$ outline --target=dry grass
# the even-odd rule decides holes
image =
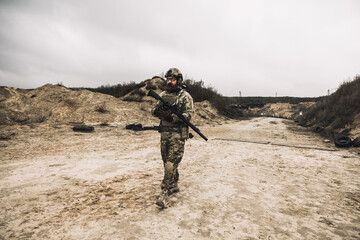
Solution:
[[[95,108],[95,112],[96,111],[100,113],[108,113],[109,111],[106,107],[106,103],[104,102],[105,103],[101,103],[101,104],[96,106]]]
[[[346,134],[347,130],[346,126],[350,125],[354,120],[356,115],[360,113],[360,75],[357,75],[352,81],[344,82],[340,85],[337,91],[329,96],[323,98],[313,107],[306,111],[300,121],[301,122],[308,125],[316,125],[325,127],[325,134],[333,137],[337,134]]]
[[[88,88],[86,89],[94,92],[98,92],[114,96],[115,97],[120,97],[124,96],[130,92],[134,90],[142,87],[146,85],[145,84],[144,82],[138,83],[132,81],[128,83],[119,84],[111,86],[109,85],[103,85],[97,88]]]
[[[226,116],[234,118],[242,116],[242,112],[239,112],[238,109],[234,109],[230,108],[230,103],[228,99],[217,92],[213,87],[209,86],[204,86],[204,82],[202,81],[197,81],[188,79],[183,82],[186,86],[186,90],[190,93],[194,100],[194,102],[201,102],[207,100],[213,104],[214,106],[218,111]]]
[[[205,86],[203,81],[197,81],[188,79],[183,82],[186,86],[186,90],[190,93],[194,100],[194,102],[201,102],[207,100],[212,103],[217,110],[221,113],[229,117],[235,118],[242,116],[242,112],[237,109],[232,109],[229,105],[230,103],[228,99],[217,92],[214,88],[209,86]],[[113,86],[107,85],[96,88],[88,89],[88,90],[102,93],[111,95],[115,97],[122,97],[131,92],[131,96],[123,99],[126,101],[142,101],[142,97],[146,95],[141,88],[145,86],[145,82],[138,83],[132,82],[128,82],[130,83],[118,84]],[[150,83],[149,82],[146,88],[148,90],[152,89],[154,90],[162,86],[157,86]]]

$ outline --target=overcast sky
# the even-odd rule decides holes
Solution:
[[[184,75],[195,80],[203,80],[205,85],[214,87],[220,93],[227,96],[238,96],[240,90],[243,96],[292,96],[318,96],[327,94],[328,89],[335,90],[341,82],[352,79],[356,74],[360,74],[360,0],[104,0],[100,1],[96,0],[0,0],[0,85],[24,88],[35,88],[48,83],[62,83],[68,87],[95,87],[108,84],[112,85],[132,81],[139,82],[165,72],[171,67],[178,67]]]

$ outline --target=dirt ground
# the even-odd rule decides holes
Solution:
[[[0,141],[0,208],[0,239],[238,239],[360,239],[360,158],[358,149],[331,151],[235,141],[227,140],[243,140],[302,145],[330,149],[334,149],[333,143],[325,143],[324,139],[303,130],[292,121],[272,118],[255,118],[242,121],[229,121],[221,125],[204,125],[199,128],[210,140],[206,142],[198,136],[186,142],[185,155],[179,167],[180,175],[180,192],[170,199],[170,207],[160,211],[154,203],[163,175],[163,168],[159,147],[159,134],[154,131],[137,132],[126,130],[121,126],[96,126],[93,133],[74,133],[69,125],[26,127],[16,130],[17,134],[7,141]]]

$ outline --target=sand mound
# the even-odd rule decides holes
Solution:
[[[264,105],[266,106],[259,108],[253,108],[249,109],[247,113],[248,115],[257,116],[279,117],[282,118],[295,119],[302,114],[303,111],[315,104],[314,102],[301,102],[297,104],[285,103],[269,103]]]
[[[137,102],[148,101],[153,101],[152,97],[147,96],[148,91],[151,89],[159,94],[163,89],[164,81],[162,78],[156,77],[155,78],[146,80],[141,83],[141,87],[133,90],[127,94],[122,98],[125,101],[133,101]]]
[[[360,74],[354,78],[354,81],[345,82],[340,85],[336,92],[322,99],[304,113],[303,117],[299,119],[303,124],[323,127],[325,135],[333,137],[340,135],[348,135],[351,137],[358,137],[360,133],[360,104],[358,103],[360,98]]]
[[[150,114],[154,99],[146,95],[150,88],[160,94],[162,81],[159,77],[153,79],[144,81],[143,86],[134,90],[122,98],[116,98],[112,96],[100,93],[93,92],[86,90],[72,90],[62,86],[47,84],[33,90],[26,90],[8,87],[1,87],[0,90],[1,95],[0,100],[0,125],[46,124],[54,125],[61,124],[99,124],[104,123],[120,125],[126,125],[132,123],[140,123],[147,125],[157,125],[159,121]],[[220,115],[214,107],[208,102],[195,103],[196,113],[191,121],[196,125],[219,123],[227,118]]]
[[[110,96],[91,92],[86,90],[74,91],[61,86],[48,84],[34,90],[26,91],[8,87],[3,88],[10,93],[0,104],[2,115],[3,116],[0,123],[3,125],[22,124],[43,123],[51,123],[58,124],[76,122],[87,122],[110,121],[115,121],[114,116],[108,116],[106,113],[112,110],[117,99]],[[105,112],[100,112],[102,107]]]

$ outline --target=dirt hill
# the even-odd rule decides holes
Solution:
[[[154,89],[158,94],[161,90],[159,87],[160,79],[157,78],[145,81],[145,85],[140,88],[134,90],[122,98],[116,98],[105,94],[93,92],[86,90],[72,90],[62,86],[47,84],[33,90],[27,90],[8,87],[0,87],[0,125],[48,124],[52,125],[63,124],[72,124],[81,123],[94,125],[104,123],[119,125],[124,126],[131,123],[141,123],[144,125],[155,125],[159,122],[157,118],[151,116],[150,110],[155,101],[150,97],[146,96],[149,89]],[[199,103],[195,103],[196,112],[193,117],[192,122],[197,125],[219,123],[225,120],[209,102],[205,101]]]
[[[151,97],[147,96],[147,94],[150,89],[153,90],[159,94],[159,93],[163,91],[163,86],[164,80],[160,78],[156,77],[152,78],[154,79],[149,79],[144,81],[140,83],[140,87],[135,89],[131,91],[123,97],[121,98],[125,101],[137,101],[135,102],[151,101],[155,100]]]
[[[322,99],[310,108],[305,111],[303,116],[299,119],[301,123],[305,125],[323,127],[324,129],[323,133],[328,136],[335,137],[338,135],[348,135],[351,137],[358,137],[360,133],[360,74],[354,78],[354,81],[345,82],[340,86],[336,92]]]
[[[244,111],[245,114],[251,116],[277,117],[281,118],[294,119],[298,118],[304,111],[315,104],[315,102],[301,102],[297,104],[285,103],[270,103],[266,104],[262,107],[252,108],[245,110]]]
[[[28,90],[9,87],[0,87],[0,125],[42,125],[83,124],[95,125],[105,123],[118,126],[123,126],[133,123],[139,123],[152,126],[158,124],[158,119],[151,116],[150,112],[155,100],[147,95],[150,88],[159,94],[163,88],[163,79],[156,77],[142,82],[134,89],[121,98],[117,98],[107,94],[81,89],[69,89],[63,86],[47,84],[33,90]],[[323,127],[325,135],[332,136],[346,134],[355,137],[360,136],[360,111],[358,102],[360,98],[360,77],[356,77],[352,82],[346,83],[339,87],[338,91],[316,103],[306,102],[297,104],[283,103],[270,103],[261,108],[239,109],[246,116],[263,116],[280,117],[299,120],[304,125],[314,127]],[[222,115],[209,101],[195,102],[195,113],[191,121],[196,125],[211,124],[220,124],[229,118]]]

